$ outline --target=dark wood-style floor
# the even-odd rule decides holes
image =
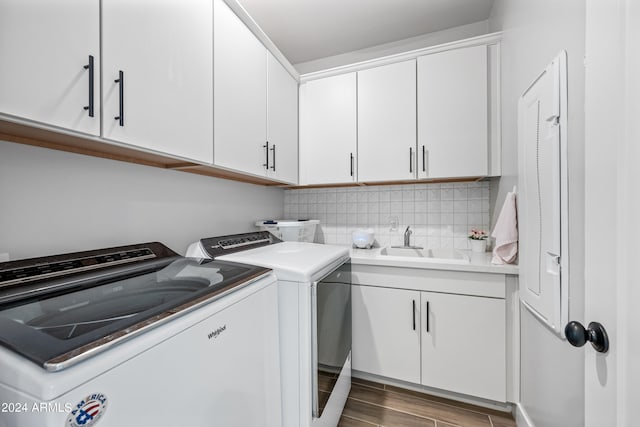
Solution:
[[[338,427],[412,427],[416,426],[439,427],[517,427],[510,414],[403,389],[396,387],[353,378],[351,391]]]

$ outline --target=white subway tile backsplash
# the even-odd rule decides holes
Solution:
[[[452,188],[448,188],[442,187],[440,193],[440,199],[444,201],[445,200],[453,200],[454,197],[453,190]]]
[[[427,214],[425,213],[419,212],[415,212],[414,216],[415,224],[418,225],[426,225],[427,223]]]
[[[468,210],[468,204],[466,199],[464,200],[457,200],[453,202],[453,211],[456,213],[466,213]]]
[[[465,200],[465,202],[468,198],[468,192],[466,186],[464,188],[458,187],[454,188],[454,200]]]
[[[403,245],[403,234],[406,227],[411,226],[413,230],[411,244],[431,248],[468,248],[468,234],[471,228],[478,228],[488,231],[490,217],[489,186],[488,182],[473,182],[471,183],[454,183],[432,184],[427,183],[381,186],[338,188],[285,190],[284,199],[284,213],[287,218],[304,218],[319,219],[321,223],[317,237],[319,242],[335,244],[351,244],[351,232],[358,227],[370,227],[375,230],[377,245]],[[392,219],[397,221],[397,229],[391,230],[391,224]]]

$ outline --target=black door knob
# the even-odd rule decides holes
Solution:
[[[586,342],[590,342],[595,350],[602,353],[607,353],[609,346],[609,339],[604,326],[597,322],[590,322],[587,329],[580,323],[576,321],[570,321],[565,328],[565,334],[569,343],[576,347],[582,347]]]

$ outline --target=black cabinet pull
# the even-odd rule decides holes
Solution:
[[[88,86],[89,84],[88,96],[89,100],[88,105],[83,108],[88,111],[88,117],[94,117],[94,59],[93,55],[89,55],[89,64],[84,66],[84,69],[88,69],[89,74],[88,77]]]
[[[353,153],[350,153],[350,176],[354,177],[354,158]]]
[[[269,143],[267,140],[265,145],[263,145],[263,148],[265,148],[265,155],[266,161],[263,165],[268,171],[269,167]]]
[[[416,324],[415,311],[416,301],[414,300],[411,302],[413,303],[412,307],[412,311],[413,327],[414,332],[416,329]]]
[[[272,153],[273,153],[272,160],[272,164],[271,168],[275,173],[276,167],[276,148],[275,144],[274,144],[271,149]]]
[[[409,164],[410,168],[410,173],[413,173],[413,164],[412,160],[413,156],[413,151],[411,146],[409,149],[409,160],[410,158]]]
[[[425,145],[423,145],[422,148],[422,163],[423,161],[422,170],[424,172],[426,172],[426,152]]]
[[[426,332],[429,332],[430,327],[429,326],[429,301],[427,301],[426,304]]]
[[[119,121],[119,126],[124,127],[124,74],[122,70],[120,70],[118,79],[114,80],[114,82],[119,84],[119,115],[113,118]]]

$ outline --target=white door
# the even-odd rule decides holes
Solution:
[[[421,292],[422,364],[422,385],[452,391],[502,402],[506,402],[506,343],[505,300],[500,299],[428,292]]]
[[[53,2],[46,0],[2,0],[0,4],[0,113],[5,114],[94,135],[98,135],[100,131],[100,13],[98,0],[64,0]],[[92,69],[84,67],[90,65],[90,56],[94,57]],[[92,109],[84,107],[90,107],[90,94],[93,90]],[[93,72],[93,86],[90,88],[90,79]]]
[[[222,0],[214,0],[214,129],[214,163],[218,166],[262,176],[266,175],[269,152],[267,144],[267,50],[255,36]]]
[[[299,92],[300,100],[299,122],[300,126],[300,184],[323,184],[356,182],[357,162],[356,154],[357,132],[356,77],[355,72],[311,81],[301,84]]]
[[[414,291],[367,286],[353,285],[352,290],[352,339],[353,369],[360,371],[414,383],[420,383],[420,292]]]
[[[358,88],[358,180],[362,182],[403,180],[414,179],[416,175],[416,60],[403,62],[382,66],[358,72],[357,84]]]
[[[473,177],[488,175],[487,82],[487,45],[462,48],[429,55],[418,58],[417,82],[418,104],[418,134],[419,178]]]
[[[103,137],[108,139],[208,163],[212,162],[213,117],[212,60],[212,2],[205,0],[167,0],[160,2],[153,0],[105,0],[101,2],[103,71],[102,87],[103,105]]]
[[[269,150],[270,158],[268,174],[271,178],[284,182],[294,184],[298,183],[298,83],[276,59],[269,51],[267,61],[267,83],[267,97],[268,101],[267,116],[267,139],[270,144]]]
[[[596,352],[589,344],[585,345],[585,423],[587,427],[606,426],[635,426],[640,418],[640,341],[638,337],[640,290],[638,283],[638,238],[635,231],[640,213],[640,170],[637,166],[640,162],[640,58],[640,5],[635,0],[618,0],[606,3],[591,1],[586,3],[586,30],[585,187],[585,243],[586,255],[585,324],[594,321],[601,323],[608,332],[610,347],[607,353]]]

